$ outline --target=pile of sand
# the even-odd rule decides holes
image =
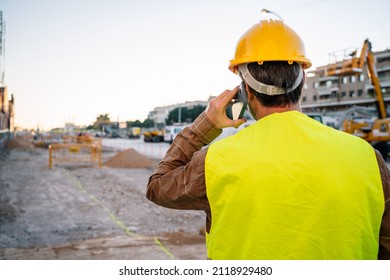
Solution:
[[[153,168],[156,166],[156,162],[149,159],[146,156],[142,155],[132,148],[125,150],[116,154],[116,155],[105,162],[104,165],[109,167],[116,168]]]

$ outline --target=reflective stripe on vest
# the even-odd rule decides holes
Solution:
[[[210,145],[206,156],[205,171],[207,195],[210,203],[212,219],[211,231],[206,238],[208,257],[212,259],[377,259],[379,232],[384,206],[384,197],[380,174],[374,151],[367,142],[359,138],[325,126],[297,111],[275,113],[264,118],[233,136],[225,138]]]

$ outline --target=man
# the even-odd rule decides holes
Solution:
[[[149,180],[146,198],[161,206],[177,209],[198,209],[206,212],[206,239],[208,259],[390,259],[390,177],[388,168],[381,155],[362,139],[323,125],[301,113],[299,100],[304,82],[304,70],[312,64],[306,57],[303,42],[295,32],[279,20],[264,20],[255,25],[245,33],[238,43],[235,58],[231,60],[229,69],[239,75],[245,83],[249,110],[257,122],[234,135],[215,142],[204,148],[221,133],[221,129],[228,127],[237,127],[244,123],[244,119],[232,120],[226,117],[225,109],[237,93],[237,88],[225,91],[211,101],[207,109],[192,124],[178,135],[165,156]]]

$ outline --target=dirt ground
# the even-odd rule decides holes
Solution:
[[[36,148],[25,140],[17,139],[10,143],[9,148],[0,152],[0,259],[7,260],[31,259],[112,260],[134,259],[143,260],[166,259],[206,259],[206,254],[204,230],[205,214],[200,211],[183,211],[167,209],[155,205],[146,199],[145,192],[148,179],[157,163],[156,160],[151,160],[131,149],[118,153],[104,149],[102,155],[104,164],[101,168],[97,166],[64,163],[55,165],[52,169],[48,169],[48,149]]]

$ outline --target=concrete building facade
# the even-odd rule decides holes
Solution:
[[[329,112],[343,110],[347,109],[355,105],[372,107],[376,100],[374,90],[370,80],[366,64],[361,74],[341,77],[333,76],[326,76],[326,70],[327,66],[323,66],[319,67],[314,70],[307,73],[306,82],[302,92],[301,105],[304,112]],[[377,75],[380,81],[383,97],[386,104],[390,103],[390,49],[374,53]]]

